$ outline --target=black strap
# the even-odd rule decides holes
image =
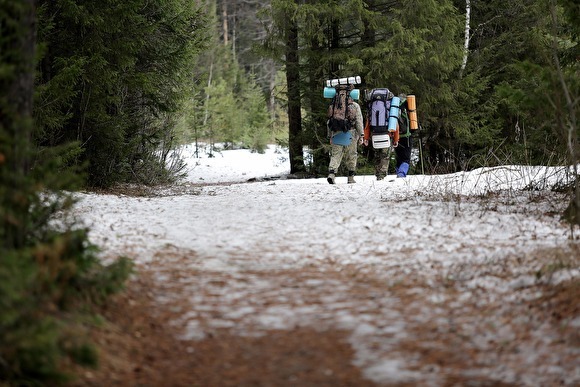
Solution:
[[[350,104],[349,105],[348,96],[348,92],[347,94],[345,90],[345,101],[344,99],[345,106],[345,120],[349,121],[348,109]]]

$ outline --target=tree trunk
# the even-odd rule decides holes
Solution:
[[[303,172],[305,169],[303,158],[301,127],[302,126],[300,88],[300,75],[298,49],[298,28],[295,20],[288,20],[289,26],[287,31],[286,58],[286,76],[288,91],[288,107],[289,129],[289,142],[290,172],[292,174],[299,172]]]
[[[326,116],[328,101],[321,97],[321,93],[324,83],[324,77],[320,60],[320,52],[324,49],[319,44],[317,39],[312,38],[310,42],[310,50],[311,54],[308,61],[309,65],[308,70],[308,74],[309,84],[308,88],[309,92],[310,111],[311,119],[309,142],[313,160],[310,172],[317,175],[326,173],[329,161],[329,157],[328,150],[325,145],[329,142],[327,138],[327,120]]]
[[[552,22],[552,52],[555,69],[557,73],[557,77],[561,87],[565,102],[565,107],[557,109],[559,113],[557,118],[560,122],[556,130],[561,132],[559,135],[564,139],[563,143],[567,150],[569,163],[572,167],[574,179],[569,205],[563,214],[565,218],[569,221],[571,225],[580,225],[580,182],[578,168],[579,157],[577,153],[578,149],[578,136],[577,109],[579,97],[573,95],[571,89],[567,83],[564,74],[558,55],[558,43],[556,39],[558,28],[557,14],[555,1],[550,1],[550,11]],[[572,237],[575,227],[571,226]]]
[[[470,36],[470,22],[471,4],[471,0],[466,0],[465,28],[464,33],[464,46],[463,59],[460,71],[460,78],[462,78],[465,69],[467,64],[469,48]]]
[[[339,49],[340,45],[340,34],[339,23],[337,20],[333,20],[331,24],[330,37],[330,48],[331,54],[333,49]],[[335,78],[340,76],[339,72],[340,70],[340,64],[333,60],[329,62],[330,66],[329,70],[330,74],[330,78]]]
[[[228,40],[228,19],[227,4],[224,0],[222,3],[222,21],[223,39],[224,45],[227,45],[229,41]]]
[[[2,3],[0,24],[2,27],[3,43],[0,49],[0,63],[11,70],[0,75],[0,94],[6,97],[0,104],[0,133],[3,138],[0,148],[0,168],[7,168],[0,176],[0,182],[8,192],[4,191],[0,207],[8,212],[2,214],[0,220],[4,238],[2,242],[6,248],[21,248],[25,242],[25,230],[29,213],[29,193],[22,177],[28,175],[30,163],[33,123],[32,119],[35,63],[36,29],[35,0],[23,0],[17,3]],[[12,15],[12,20],[2,20],[6,15]]]
[[[35,10],[35,0],[21,0],[22,4],[14,5],[11,11],[19,14],[11,22],[17,25],[9,29],[3,21],[2,35],[7,42],[2,49],[3,53],[1,59],[5,65],[12,67],[12,73],[0,79],[2,87],[2,94],[6,96],[9,106],[1,105],[0,122],[4,128],[11,128],[18,131],[10,134],[30,136],[31,129],[29,125],[22,125],[24,121],[32,118],[33,100],[36,31]],[[20,126],[26,127],[25,133],[23,130]]]
[[[276,98],[275,93],[276,81],[277,67],[273,61],[269,61],[267,65],[269,69],[268,74],[269,87],[268,102],[268,109],[270,113],[270,116],[273,126],[276,119]]]

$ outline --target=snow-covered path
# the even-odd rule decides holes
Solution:
[[[193,264],[201,270],[264,270],[294,268],[327,260],[346,265],[354,264],[361,268],[373,268],[378,265],[391,278],[403,264],[407,271],[422,271],[422,276],[430,276],[429,266],[449,268],[467,262],[471,264],[485,262],[516,253],[566,244],[570,230],[559,221],[556,211],[561,211],[562,205],[549,197],[534,200],[536,193],[513,193],[504,197],[476,200],[465,198],[432,199],[411,189],[412,181],[423,177],[414,176],[407,179],[377,182],[368,177],[358,177],[359,184],[328,185],[325,179],[307,180],[282,180],[267,182],[190,188],[185,194],[156,197],[138,197],[84,194],[82,209],[90,223],[95,242],[111,251],[130,251],[138,261],[145,262],[158,250],[170,245],[196,252],[200,256]],[[259,256],[247,259],[254,252],[260,252]]]
[[[346,184],[346,178],[339,178],[337,185],[329,185],[325,179],[293,180],[281,179],[250,183],[200,186],[190,183],[162,191],[151,197],[81,194],[77,212],[91,228],[91,240],[104,248],[103,257],[128,256],[137,263],[137,268],[153,272],[162,290],[158,295],[159,302],[171,304],[179,298],[180,311],[172,322],[184,340],[200,340],[223,332],[243,336],[268,335],[268,331],[310,327],[321,331],[334,329],[349,332],[349,341],[356,354],[353,361],[367,379],[379,383],[418,383],[435,386],[447,385],[450,376],[531,386],[580,383],[580,349],[575,332],[580,328],[580,317],[577,313],[557,323],[533,309],[547,289],[579,282],[579,246],[569,241],[569,228],[558,220],[564,206],[560,195],[545,191],[519,191],[520,186],[546,183],[553,170],[507,168],[441,176],[410,176],[406,179],[376,181],[373,176],[357,176],[357,184]],[[434,361],[434,351],[449,362]],[[170,274],[180,271],[178,278]]]

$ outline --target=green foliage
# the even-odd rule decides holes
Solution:
[[[317,148],[324,125],[324,107],[316,103],[313,96],[319,96],[323,80],[339,76],[361,75],[365,84],[362,88],[389,87],[394,93],[416,94],[428,172],[447,172],[493,164],[510,163],[561,163],[563,159],[563,129],[576,120],[576,109],[569,105],[577,96],[578,64],[579,6],[570,0],[533,0],[472,2],[471,7],[469,51],[464,53],[465,2],[420,0],[379,2],[373,1],[349,1],[341,3],[322,1],[299,4],[290,0],[274,0],[268,17],[275,25],[264,44],[273,58],[284,58],[289,21],[296,22],[299,34],[300,79],[303,135],[293,137],[294,141]],[[467,67],[464,71],[460,68],[463,54],[467,54]],[[570,99],[566,100],[564,88],[569,88]],[[560,75],[556,69],[556,61],[561,64]]]
[[[506,71],[513,75],[512,79],[501,82],[496,89],[496,94],[503,108],[505,126],[515,121],[517,125],[512,128],[505,128],[508,135],[524,146],[524,153],[515,161],[530,164],[560,164],[568,162],[574,165],[574,160],[567,158],[578,151],[568,148],[572,145],[577,148],[578,126],[574,127],[573,122],[578,122],[580,115],[577,104],[567,101],[567,94],[573,102],[580,96],[580,82],[578,76],[580,66],[576,63],[566,61],[572,51],[577,50],[578,43],[577,38],[569,34],[567,28],[546,30],[547,26],[543,31],[541,54],[514,63],[506,67]],[[544,8],[545,13],[550,14],[549,8]]]
[[[324,79],[360,74],[364,83],[363,88],[388,87],[396,93],[416,94],[419,106],[420,123],[438,143],[448,142],[457,132],[461,133],[473,143],[479,139],[470,133],[475,130],[470,125],[456,96],[457,90],[471,91],[459,83],[458,76],[462,55],[460,36],[464,22],[460,12],[454,7],[452,1],[434,2],[429,0],[378,2],[352,0],[342,3],[319,1],[299,5],[294,1],[278,0],[272,2],[271,18],[276,25],[266,42],[272,56],[279,59],[284,51],[285,35],[288,30],[288,20],[296,20],[299,31],[300,85],[303,97],[301,102],[305,116],[302,122],[305,136],[294,136],[317,150],[325,131],[325,104],[320,96]],[[314,168],[317,172],[326,161],[325,157],[315,157]]]
[[[369,23],[375,26],[375,44],[362,50],[364,63],[367,63],[365,74],[365,81],[374,87],[386,86],[392,88],[397,93],[417,94],[428,108],[437,105],[437,89],[446,83],[459,67],[461,56],[461,50],[457,38],[461,31],[462,21],[460,15],[450,1],[435,2],[426,0],[404,2],[401,6],[393,7],[387,11],[389,23],[380,23],[383,13],[376,13]]]
[[[87,233],[68,215],[74,200],[69,191],[82,184],[82,164],[77,162],[81,151],[78,143],[57,142],[57,147],[50,143],[55,139],[43,130],[58,127],[63,121],[57,117],[36,133],[31,111],[34,89],[34,64],[35,32],[29,28],[34,22],[34,1],[0,2],[0,25],[3,29],[0,41],[0,164],[0,385],[58,385],[70,378],[61,371],[62,362],[67,359],[87,365],[96,363],[95,353],[88,339],[79,327],[84,315],[90,312],[90,304],[102,301],[108,295],[122,287],[131,270],[131,263],[124,258],[105,268],[97,258],[98,249],[88,241]],[[70,101],[74,95],[66,93],[68,82],[63,80],[66,76],[53,82],[54,94]],[[35,146],[34,139],[45,138],[42,146]],[[55,106],[66,106],[56,98]]]
[[[205,43],[205,18],[194,2],[183,0],[164,0],[162,4],[141,0],[118,1],[112,0],[96,3],[73,0],[42,1],[40,5],[39,36],[42,46],[35,117],[40,129],[37,134],[39,143],[51,146],[77,140],[83,151],[79,162],[88,162],[88,184],[95,186],[106,186],[125,181],[151,182],[170,177],[165,168],[164,159],[155,156],[160,149],[169,146],[173,120],[169,117],[182,109],[184,100],[191,95],[194,59]]]
[[[208,112],[208,119],[206,123],[207,136],[217,142],[235,143],[236,140],[240,138],[243,130],[240,124],[239,115],[240,111],[239,106],[232,89],[232,85],[227,83],[226,79],[219,79],[206,89],[206,92],[209,96],[206,108]]]
[[[3,258],[0,264],[0,359],[0,380],[16,385],[33,384],[43,385],[64,382],[72,376],[63,374],[60,367],[62,359],[69,358],[78,364],[95,366],[97,360],[95,351],[82,330],[73,328],[80,324],[80,317],[88,308],[76,306],[79,302],[83,304],[103,301],[105,297],[120,290],[131,270],[131,265],[127,259],[121,259],[107,267],[103,267],[96,258],[94,246],[88,245],[85,231],[79,230],[62,234],[52,233],[51,240],[39,241],[24,249],[0,249]]]
[[[268,143],[274,140],[274,133],[264,94],[259,88],[255,77],[251,74],[247,74],[239,66],[231,51],[231,46],[219,43],[214,35],[212,48],[199,57],[196,77],[201,85],[206,85],[202,93],[197,94],[195,99],[189,103],[188,111],[183,123],[187,127],[182,130],[182,143],[192,138],[206,141],[210,143],[223,142],[228,147],[242,147],[251,149],[259,152],[263,151]]]
[[[460,37],[464,22],[461,11],[454,7],[452,1],[435,2],[426,0],[394,2],[374,14],[369,20],[361,54],[363,66],[361,74],[370,87],[387,87],[396,94],[412,94],[416,96],[419,122],[424,132],[423,136],[429,138],[426,151],[432,156],[432,164],[455,163],[453,153],[460,153],[467,145],[464,141],[473,143],[477,140],[480,125],[472,125],[462,103],[468,102],[475,92],[473,79],[468,79],[469,85],[463,83],[458,76],[462,54]],[[458,143],[453,142],[458,138],[463,139]],[[380,22],[386,18],[388,22]]]
[[[243,131],[242,134],[242,143],[244,146],[261,153],[265,150],[267,145],[274,139],[272,132],[272,127],[270,117],[266,107],[266,103],[264,95],[257,85],[253,77],[249,77],[245,83],[241,94],[238,106],[242,107],[241,111],[244,124],[242,124]]]
[[[485,143],[479,144],[470,151],[469,155],[481,155],[481,163],[492,164],[518,163],[527,164],[565,164],[565,144],[562,118],[569,116],[562,87],[562,81],[556,67],[556,62],[561,60],[563,80],[573,95],[578,95],[577,78],[577,66],[566,60],[577,46],[577,35],[570,34],[571,24],[567,24],[562,17],[562,9],[557,7],[555,1],[540,1],[523,0],[504,4],[498,1],[473,3],[471,49],[466,72],[484,87],[472,95],[477,103],[464,110],[471,116],[471,122],[480,122],[487,138]],[[485,113],[480,121],[471,114],[478,105]],[[551,15],[553,9],[560,26],[555,28]],[[560,42],[556,50],[553,42],[556,40]],[[483,157],[484,153],[493,154],[493,157]]]
[[[68,357],[82,364],[94,364],[94,354],[88,339],[79,333],[71,332],[71,328],[79,324],[76,317],[88,311],[87,307],[80,305],[104,301],[107,296],[120,290],[131,270],[131,263],[126,259],[121,259],[106,268],[97,259],[98,248],[88,242],[87,231],[78,227],[67,215],[74,201],[71,195],[61,190],[73,188],[80,181],[72,169],[66,167],[70,154],[64,153],[66,147],[52,148],[48,151],[34,151],[14,137],[9,136],[3,127],[0,132],[7,141],[3,146],[18,142],[30,151],[20,157],[36,157],[32,171],[26,174],[16,173],[10,168],[17,157],[3,148],[0,153],[8,156],[6,162],[0,166],[0,236],[4,242],[0,247],[0,346],[0,381],[16,385],[31,384],[59,383],[68,379],[60,370],[61,359]]]

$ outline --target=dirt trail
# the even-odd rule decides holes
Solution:
[[[429,283],[411,275],[406,283],[389,283],[353,268],[335,267],[330,263],[321,267],[259,272],[230,273],[183,270],[180,262],[190,259],[192,253],[172,249],[158,253],[148,267],[141,267],[125,293],[118,295],[103,312],[108,324],[92,332],[101,352],[100,370],[81,371],[81,378],[73,386],[411,386],[421,385],[442,386],[542,386],[573,385],[579,378],[580,333],[572,323],[579,315],[580,284],[575,280],[556,287],[537,286],[533,291],[542,291],[544,295],[526,302],[509,302],[514,295],[481,305],[485,292],[475,288],[468,297],[452,283]],[[268,316],[267,309],[283,316],[277,330],[270,320],[266,326],[251,316]],[[549,366],[540,372],[530,369],[530,363]],[[371,366],[373,354],[379,354],[382,361]],[[424,298],[431,291],[432,299]]]
[[[268,386],[373,386],[372,382],[362,378],[360,370],[352,365],[353,351],[347,341],[347,333],[339,331],[320,331],[310,328],[297,328],[290,331],[283,330],[273,331],[266,336],[256,337],[241,337],[230,334],[225,330],[199,341],[186,341],[177,339],[179,332],[169,321],[179,317],[180,306],[176,303],[169,305],[158,305],[154,300],[159,293],[166,294],[164,289],[157,287],[149,274],[141,272],[136,279],[132,280],[126,292],[115,297],[102,312],[108,321],[104,327],[93,329],[92,335],[98,345],[102,361],[98,370],[75,369],[81,377],[70,386]]]
[[[580,386],[580,244],[566,240],[567,229],[556,219],[554,194],[463,197],[457,201],[411,195],[407,184],[383,186],[377,183],[335,186],[313,182],[282,181],[277,183],[200,187],[156,196],[90,195],[77,212],[91,222],[94,242],[107,248],[104,259],[125,255],[135,260],[137,272],[124,293],[119,295],[102,311],[107,323],[91,330],[102,354],[99,370],[80,370],[81,378],[72,386],[273,386]],[[394,238],[377,239],[376,229],[393,231]],[[383,216],[394,208],[396,202],[396,218]]]

